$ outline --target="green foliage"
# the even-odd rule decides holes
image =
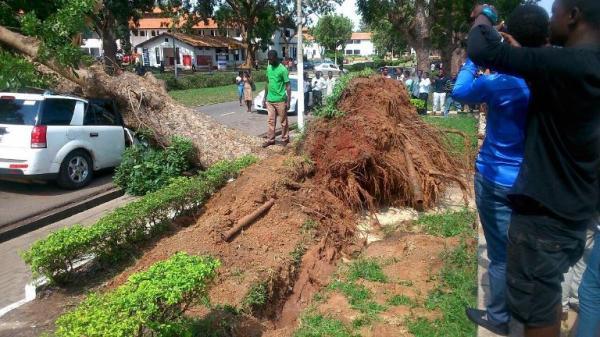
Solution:
[[[451,237],[463,234],[474,235],[473,225],[476,220],[476,213],[467,209],[463,209],[455,212],[451,211],[447,211],[439,214],[427,214],[422,216],[417,220],[417,224],[421,226],[428,234],[445,237]]]
[[[342,15],[325,15],[320,18],[315,27],[311,29],[311,33],[317,43],[325,48],[325,50],[333,51],[337,51],[339,47],[343,50],[347,42],[351,37],[353,28],[353,24],[350,19]]]
[[[253,284],[246,295],[243,300],[243,304],[245,308],[251,311],[258,309],[265,305],[267,302],[268,297],[266,284],[261,282],[259,283]]]
[[[353,333],[351,329],[347,327],[339,320],[321,315],[310,314],[302,317],[299,329],[294,333],[294,337],[358,337],[359,335]]]
[[[307,219],[302,225],[301,227],[304,232],[307,232],[317,228],[318,227],[318,223],[315,220],[311,219]]]
[[[355,281],[361,278],[366,280],[385,283],[388,280],[386,275],[385,275],[379,262],[373,259],[359,259],[351,263],[349,267],[348,276],[347,276],[349,281]]]
[[[0,91],[14,91],[25,87],[46,88],[53,83],[54,78],[48,75],[39,73],[33,64],[21,57],[16,56],[6,51],[0,50]]]
[[[392,67],[409,67],[413,66],[413,56],[408,56],[406,57],[402,57],[398,60],[386,60],[379,58],[374,58],[373,61],[367,62],[361,62],[345,66],[345,68],[350,72],[355,72],[362,71],[368,68],[373,69],[378,69],[385,66]]]
[[[215,72],[211,73],[197,73],[188,75],[180,76],[176,79],[172,73],[162,73],[156,74],[157,78],[164,80],[168,91],[175,90],[182,90],[202,88],[211,88],[231,85],[235,84],[236,72]],[[266,82],[266,71],[256,71],[252,73],[252,77],[255,82]]]
[[[225,161],[217,163],[194,178],[179,177],[174,179],[171,184],[164,188],[147,194],[143,197],[109,213],[88,228],[78,225],[61,229],[36,242],[21,255],[35,275],[43,275],[55,282],[62,282],[77,271],[72,268],[76,262],[91,254],[105,261],[115,261],[124,257],[127,250],[163,231],[173,216],[181,215],[202,205],[207,198],[227,182],[229,178],[236,176],[239,171],[255,162],[256,158],[248,156],[232,161]]]
[[[413,307],[415,304],[413,300],[409,297],[405,295],[395,295],[387,300],[387,304],[394,306],[399,306],[401,305]]]
[[[370,25],[370,30],[373,34],[372,37],[372,41],[378,55],[383,56],[391,52],[398,54],[406,49],[406,45],[405,38],[393,26],[386,18]]]
[[[297,266],[301,263],[303,257],[307,249],[305,245],[303,243],[299,243],[290,254],[290,256],[292,259],[293,264]]]
[[[362,70],[363,71],[342,76],[336,81],[336,85],[334,86],[332,94],[326,98],[326,102],[323,107],[314,112],[314,116],[330,119],[340,117],[345,114],[337,108],[337,104],[341,97],[344,91],[345,91],[352,79],[360,77],[368,77],[374,74],[373,70],[369,69]]]
[[[476,327],[464,316],[464,307],[474,307],[476,301],[477,263],[475,248],[461,241],[460,245],[453,250],[444,252],[442,255],[445,265],[440,273],[441,283],[427,298],[426,308],[430,310],[436,310],[442,313],[442,318],[431,320],[423,318],[415,318],[407,320],[409,331],[416,337],[438,337],[449,336],[466,337],[475,335]]]
[[[169,95],[175,100],[184,105],[194,107],[200,106],[234,101],[238,100],[237,85],[228,85],[230,86],[225,86],[209,88],[178,90],[169,91]],[[265,82],[254,82],[258,90],[262,90],[265,86]]]
[[[133,146],[129,148],[124,152],[121,164],[117,167],[114,177],[114,182],[131,194],[136,195],[143,195],[149,192],[155,191],[169,184],[172,179],[179,176],[192,167],[190,159],[194,151],[193,145],[191,141],[182,137],[176,136],[171,139],[170,145],[165,149],[155,149],[139,145]]]
[[[132,274],[126,282],[115,290],[102,294],[92,293],[74,310],[63,315],[56,321],[56,337],[103,336],[139,336],[152,332],[161,335],[165,333],[171,334],[176,331],[181,330],[182,314],[189,305],[199,303],[207,298],[208,287],[216,275],[216,270],[220,264],[219,260],[209,257],[190,256],[184,253],[177,253],[168,260],[156,263],[146,271]]]
[[[410,101],[413,106],[418,109],[425,109],[426,107],[426,103],[424,100],[418,99],[411,99]]]

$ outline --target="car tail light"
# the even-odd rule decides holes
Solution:
[[[43,125],[38,125],[33,127],[33,129],[31,133],[31,148],[46,148],[47,146],[47,126]]]
[[[28,164],[10,164],[9,167],[11,169],[24,169],[28,168]]]

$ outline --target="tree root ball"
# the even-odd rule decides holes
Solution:
[[[452,157],[446,149],[442,132],[424,122],[410,102],[406,89],[400,82],[378,76],[366,78],[356,78],[351,82],[338,103],[338,107],[346,116],[330,120],[319,119],[310,126],[304,148],[315,164],[315,177],[333,194],[348,206],[356,210],[371,209],[385,205],[410,206],[418,209],[432,207],[440,198],[445,187],[452,182],[458,183],[466,194],[466,185],[462,173],[467,172],[468,162],[462,158]]]

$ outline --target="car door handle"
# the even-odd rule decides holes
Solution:
[[[93,132],[88,135],[91,137],[97,137],[100,135],[96,132]]]

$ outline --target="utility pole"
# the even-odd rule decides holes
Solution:
[[[297,38],[297,65],[298,87],[297,85],[298,94],[297,105],[298,103],[297,111],[297,115],[298,127],[301,133],[304,131],[304,104],[305,106],[304,97],[304,77],[303,54],[303,46],[302,39],[303,41],[302,22],[302,0],[297,0],[297,30],[296,34]]]

